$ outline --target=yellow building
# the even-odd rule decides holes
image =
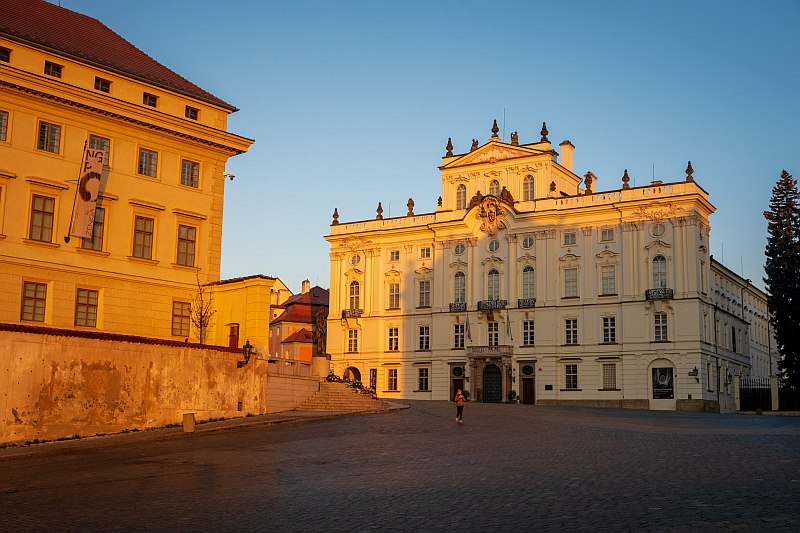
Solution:
[[[227,116],[237,109],[150,58],[97,20],[40,0],[4,0],[0,6],[0,321],[86,329],[183,340],[198,338],[189,324],[190,302],[198,284],[219,280],[225,174],[227,158],[245,152],[253,141],[226,131]],[[85,146],[108,151],[90,239],[67,238]]]
[[[541,139],[523,145],[515,131],[509,144],[498,138],[496,122],[486,144],[474,140],[470,151],[456,155],[450,142],[441,165],[441,195],[435,212],[418,214],[410,198],[406,216],[384,219],[379,204],[375,219],[339,223],[337,210],[329,233],[331,286],[327,344],[333,372],[366,382],[385,398],[452,400],[456,389],[465,389],[477,401],[608,406],[659,409],[732,410],[734,406],[733,376],[768,375],[772,362],[765,294],[715,261],[709,253],[710,216],[715,210],[705,190],[695,181],[690,163],[681,179],[633,187],[626,170],[618,183],[597,191],[597,177],[589,171],[581,177],[573,171],[573,144],[561,141],[558,156],[542,127]]]

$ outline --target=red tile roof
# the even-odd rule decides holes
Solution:
[[[238,109],[199,87],[158,62],[94,18],[69,10],[43,0],[1,0],[0,5],[0,33],[8,38],[36,46],[67,57],[76,58],[153,84],[233,111]]]
[[[294,305],[285,310],[280,316],[270,322],[270,324],[274,324],[284,322],[310,324],[314,324],[316,320],[316,316],[320,309],[307,306],[300,306]]]
[[[313,333],[306,328],[302,328],[291,335],[282,341],[282,343],[291,343],[295,342],[306,343],[313,343]]]
[[[288,298],[281,306],[285,307],[291,304],[300,303],[323,306],[328,306],[329,300],[329,291],[318,286],[315,286],[308,291],[310,292],[294,295]]]

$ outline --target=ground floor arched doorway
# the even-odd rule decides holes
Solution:
[[[344,371],[343,378],[352,381],[361,381],[361,376],[360,372],[357,368],[353,367],[349,367]]]
[[[494,364],[487,364],[483,370],[482,384],[483,398],[483,402],[490,403],[497,403],[502,402],[502,376],[500,368]]]

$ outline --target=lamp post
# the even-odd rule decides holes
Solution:
[[[241,368],[248,364],[253,352],[253,347],[250,343],[248,339],[242,349],[244,360],[240,361],[237,361],[237,368]]]

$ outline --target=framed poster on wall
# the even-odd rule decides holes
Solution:
[[[674,399],[673,372],[673,368],[652,368],[652,399]]]

